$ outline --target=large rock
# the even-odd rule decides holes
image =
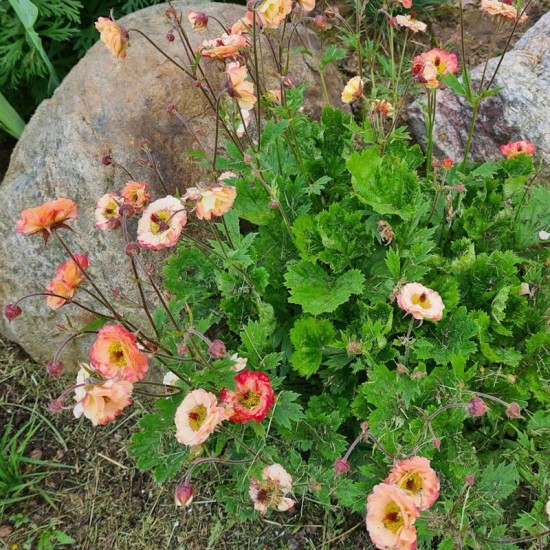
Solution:
[[[501,89],[500,93],[482,102],[476,125],[470,159],[477,161],[501,159],[499,146],[513,140],[528,139],[535,144],[542,159],[550,162],[550,12],[527,31],[512,50],[505,55],[492,87]],[[467,138],[471,114],[471,109],[462,97],[457,96],[451,89],[437,91],[437,106],[435,132],[435,155],[458,159],[462,157]],[[426,135],[422,109],[417,101],[410,108],[409,119],[415,135],[421,143],[425,143]],[[473,82],[478,85],[483,71],[483,65],[472,70]],[[491,77],[498,63],[498,58],[490,59],[487,74]]]
[[[80,207],[74,233],[64,232],[74,251],[89,254],[91,271],[105,293],[116,287],[133,298],[134,290],[129,281],[129,267],[124,259],[122,238],[119,232],[106,233],[96,230],[93,215],[96,200],[105,192],[119,189],[126,178],[122,170],[103,166],[100,158],[109,153],[121,164],[129,168],[135,179],[149,181],[158,197],[162,192],[154,176],[136,160],[141,156],[138,145],[144,136],[150,141],[162,173],[172,192],[196,184],[204,174],[184,153],[198,147],[190,133],[176,118],[167,114],[166,107],[171,101],[199,132],[201,141],[208,146],[213,146],[215,119],[200,90],[139,35],[131,32],[131,44],[126,61],[117,61],[100,42],[95,45],[69,74],[52,97],[39,107],[14,151],[9,169],[0,188],[0,304],[8,303],[29,292],[40,291],[53,275],[56,266],[67,257],[53,238],[46,249],[40,236],[26,237],[15,234],[15,222],[21,210],[58,197],[73,198]],[[88,319],[73,306],[53,312],[46,307],[43,298],[25,301],[22,305],[24,313],[10,324],[0,315],[0,333],[21,345],[37,361],[48,361],[67,334],[56,330],[55,323],[66,322],[64,314],[68,313],[77,325]],[[164,15],[167,5],[163,4],[144,9],[121,20],[125,27],[143,30],[182,64],[186,62],[179,40],[169,44],[165,38],[170,26]],[[291,58],[291,76],[295,83],[309,82],[306,105],[318,114],[323,103],[319,76],[300,55]],[[200,0],[194,5],[230,24],[244,15],[245,7],[229,4],[201,4]],[[184,11],[183,23],[195,48],[205,39],[215,38],[222,31],[214,21],[204,33],[193,32],[184,16],[193,6],[185,2],[175,2],[175,7]],[[62,357],[68,363],[86,359],[89,343],[79,339],[67,346]],[[336,103],[342,85],[337,70],[326,71],[327,85]],[[214,86],[222,90],[224,77],[215,63],[209,63],[207,73]],[[301,31],[314,54],[320,43],[313,33]],[[276,74],[268,59],[266,66],[267,74]]]

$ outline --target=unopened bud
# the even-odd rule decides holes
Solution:
[[[361,431],[364,433],[368,432],[369,428],[369,424],[366,422],[362,422],[360,425]]]
[[[519,419],[523,418],[521,414],[521,408],[518,403],[514,402],[511,402],[506,411],[506,414],[509,419]]]
[[[432,441],[432,444],[436,450],[440,450],[441,442],[438,438],[434,438]]]
[[[64,369],[64,365],[61,361],[53,360],[49,362],[48,361],[46,368],[48,374],[53,377],[58,378],[63,370]]]
[[[49,405],[50,411],[55,412],[59,412],[63,410],[63,403],[56,399],[57,400],[52,400]]]
[[[192,503],[194,495],[194,489],[192,485],[188,483],[178,485],[175,491],[175,502],[177,506],[181,506],[186,507]]]
[[[111,290],[111,292],[113,297],[115,298],[119,298],[121,295],[121,293],[120,288],[116,287]]]
[[[466,190],[465,186],[462,184],[457,184],[455,188],[456,192],[461,193],[465,192]]]
[[[328,22],[327,24],[326,18],[321,15],[316,15],[313,20],[313,25],[318,29],[323,30],[327,28],[328,26]]]
[[[5,316],[10,322],[22,314],[22,310],[18,305],[14,304],[7,304],[4,308],[4,314]]]
[[[288,76],[283,77],[281,81],[282,86],[286,88],[293,88],[294,86],[294,84],[290,76],[286,75]]]
[[[139,244],[135,242],[129,242],[125,247],[125,253],[126,255],[131,257],[139,254],[141,249]]]
[[[360,355],[362,352],[362,344],[359,342],[355,342],[357,341],[350,340],[346,346],[346,350],[349,355]]]
[[[340,475],[348,473],[350,469],[350,463],[345,459],[341,457],[336,460],[333,464],[336,474]]]
[[[106,155],[102,157],[102,164],[106,166],[108,166],[112,164],[113,160],[111,156],[110,155]]]
[[[398,363],[396,367],[396,372],[401,375],[409,374],[409,372],[408,368],[404,365],[400,363]]]
[[[123,203],[119,208],[119,214],[122,216],[126,215],[127,218],[131,218],[135,213],[135,208],[129,203]]]
[[[212,341],[208,349],[208,354],[212,357],[218,359],[225,357],[227,354],[226,347],[223,341],[219,339]]]
[[[475,476],[472,472],[472,474],[470,474],[465,477],[465,482],[470,486],[474,486]]]
[[[277,209],[279,206],[278,200],[272,199],[269,203],[270,208],[275,209]]]
[[[252,164],[254,159],[253,158],[251,155],[247,154],[245,154],[243,159],[244,163],[248,165]]]
[[[488,406],[486,404],[482,399],[478,397],[473,397],[469,402],[467,408],[470,415],[475,416],[481,416],[485,415],[488,410]]]
[[[435,168],[439,168],[441,166],[441,162],[437,158],[433,158],[432,161],[432,167]]]
[[[335,6],[330,6],[325,9],[324,13],[325,17],[329,18],[336,18],[339,13],[339,8]]]
[[[146,149],[150,148],[151,144],[151,143],[148,139],[144,138],[142,138],[138,144],[141,149]]]
[[[189,348],[187,344],[181,343],[177,346],[177,352],[181,357],[189,352]]]
[[[176,107],[175,103],[171,103],[167,105],[166,110],[168,114],[172,114],[176,109]]]
[[[175,36],[173,32],[171,31],[166,34],[166,38],[168,42],[173,42],[175,40]]]

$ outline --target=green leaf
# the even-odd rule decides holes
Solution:
[[[388,269],[391,275],[395,280],[399,280],[400,275],[401,271],[400,262],[399,252],[391,248],[387,252],[385,262]]]
[[[355,269],[347,271],[335,279],[331,278],[320,266],[306,261],[301,261],[291,265],[285,276],[285,283],[290,292],[289,302],[301,305],[305,313],[316,315],[327,312],[331,312],[348,301],[351,295],[362,293],[365,279],[362,273]]]
[[[293,423],[297,422],[305,417],[302,406],[296,402],[300,397],[299,393],[291,391],[282,391],[278,395],[274,409],[273,418],[274,423],[289,429],[291,429]]]
[[[441,81],[454,91],[459,96],[467,97],[467,92],[464,86],[454,74],[448,74],[441,77]]]
[[[309,377],[317,371],[321,364],[323,355],[323,348],[327,346],[335,337],[335,333],[332,324],[328,321],[323,319],[305,318],[297,321],[290,333],[291,342],[294,347],[295,351],[291,357],[291,364],[298,372],[304,376]]]
[[[514,491],[519,480],[519,475],[517,471],[516,464],[513,462],[510,463],[502,462],[495,467],[491,461],[484,470],[479,483],[478,490],[486,493],[491,500],[497,502],[507,497]]]
[[[272,120],[268,121],[263,130],[261,136],[261,149],[264,149],[270,145],[279,137],[284,133],[290,121],[288,120],[281,120],[277,122]]]

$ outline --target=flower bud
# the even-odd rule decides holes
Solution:
[[[245,164],[249,165],[252,164],[254,159],[253,158],[251,155],[245,153],[243,160]]]
[[[404,365],[400,363],[399,362],[396,366],[396,372],[401,375],[409,374],[409,372],[408,368]]]
[[[336,18],[339,13],[339,8],[336,6],[330,6],[325,9],[324,13],[325,17],[329,18]]]
[[[456,192],[461,193],[465,192],[466,190],[465,186],[462,184],[457,184],[455,188]]]
[[[327,24],[326,18],[321,15],[316,15],[313,20],[313,25],[318,29],[323,30],[327,28],[328,26],[328,22]]]
[[[225,357],[227,354],[226,347],[223,341],[219,339],[212,341],[208,349],[208,354],[212,357],[217,359]]]
[[[473,397],[469,402],[467,408],[470,415],[475,416],[482,416],[486,414],[488,407],[482,398],[477,397]]]
[[[468,475],[467,475],[465,479],[466,484],[470,485],[468,486],[472,486],[474,485],[475,477],[473,473]]]
[[[131,257],[139,254],[141,249],[139,244],[135,242],[129,242],[125,247],[125,253],[126,255]]]
[[[8,320],[10,322],[22,314],[22,310],[18,305],[14,304],[7,304],[4,308],[4,314],[5,316]]]
[[[531,293],[530,287],[528,283],[522,282],[520,288],[519,295],[522,296],[526,295],[530,295]]]
[[[58,378],[64,368],[64,365],[61,361],[53,360],[49,362],[48,361],[46,368],[48,374],[53,377]]]
[[[441,166],[441,162],[437,158],[433,158],[432,161],[432,167],[435,168],[439,168]]]
[[[341,457],[336,460],[333,464],[336,474],[340,475],[348,473],[350,469],[350,465],[348,461],[345,459]]]
[[[454,163],[454,162],[452,159],[448,158],[444,158],[442,162],[442,165],[445,170],[449,170],[453,167]]]
[[[294,84],[290,76],[286,75],[288,76],[283,77],[281,81],[283,87],[288,88],[293,88],[294,86]]]
[[[440,450],[441,442],[438,438],[434,438],[432,441],[432,444],[436,450]]]
[[[173,32],[171,31],[166,34],[166,38],[168,42],[173,42],[175,40],[175,36]]]
[[[106,166],[108,166],[112,164],[113,160],[111,156],[110,155],[106,155],[102,157],[102,164]]]
[[[150,148],[151,144],[149,140],[145,138],[142,138],[138,144],[141,149],[146,149]]]
[[[194,495],[194,489],[192,485],[186,482],[186,483],[178,485],[175,491],[175,502],[177,506],[181,506],[186,507],[192,503]]]
[[[122,216],[126,215],[127,218],[131,218],[135,213],[135,208],[129,203],[123,203],[119,208],[119,212],[120,216]]]
[[[362,352],[362,346],[360,342],[355,342],[357,341],[350,340],[346,346],[346,350],[349,355],[360,355]]]
[[[519,419],[523,418],[521,414],[521,408],[518,403],[514,402],[511,402],[506,411],[506,414],[509,419]]]
[[[368,432],[369,428],[369,424],[366,422],[362,422],[360,425],[361,431],[364,433]]]
[[[270,208],[275,209],[277,209],[279,206],[278,200],[272,199],[269,203]]]
[[[57,400],[52,400],[49,405],[50,411],[55,412],[61,412],[63,409],[63,403],[56,399]]]
[[[181,357],[189,352],[189,348],[187,344],[183,343],[180,343],[177,347],[177,352]]]
[[[175,103],[171,103],[167,105],[166,110],[168,114],[172,114],[176,109],[176,107]]]

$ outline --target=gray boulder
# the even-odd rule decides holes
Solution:
[[[470,157],[473,161],[493,160],[502,158],[498,148],[505,143],[527,138],[534,143],[542,160],[550,161],[550,13],[547,13],[521,37],[513,49],[505,55],[492,87],[502,89],[498,94],[483,101],[479,111]],[[462,98],[449,89],[437,91],[437,107],[434,140],[436,156],[459,159],[463,156],[471,115],[471,109]],[[421,105],[416,101],[409,109],[409,121],[416,137],[423,145],[427,139]],[[483,71],[483,64],[472,71],[473,82],[478,85]],[[487,73],[491,77],[500,59],[495,58],[489,61]]]
[[[102,43],[97,43],[68,75],[51,99],[42,103],[29,123],[12,156],[10,165],[0,189],[0,306],[12,302],[26,293],[40,291],[53,276],[56,266],[68,258],[54,238],[45,248],[40,236],[27,237],[15,234],[15,222],[22,210],[59,197],[71,198],[79,204],[79,218],[73,225],[75,232],[63,232],[75,253],[88,253],[91,272],[105,295],[117,287],[123,295],[135,298],[135,290],[129,280],[131,272],[123,251],[124,244],[120,232],[102,232],[95,228],[94,209],[97,199],[106,192],[119,190],[128,178],[121,169],[101,164],[101,157],[110,153],[120,164],[129,168],[134,178],[151,184],[155,196],[161,196],[162,190],[150,170],[137,162],[142,156],[138,144],[142,138],[148,138],[157,157],[159,168],[171,192],[193,186],[204,176],[203,171],[186,156],[185,152],[198,148],[194,138],[177,118],[167,114],[166,106],[173,102],[198,131],[201,141],[208,147],[213,146],[215,119],[201,91],[137,33],[130,32],[131,46],[124,61],[116,60]],[[0,334],[20,344],[36,361],[49,361],[60,343],[71,333],[56,330],[55,323],[67,323],[66,314],[78,327],[90,318],[72,305],[54,312],[46,307],[44,297],[24,301],[22,315],[10,323],[0,314]],[[139,11],[120,20],[127,29],[136,28],[144,31],[181,63],[186,62],[179,40],[168,43],[166,35],[170,28],[164,13],[168,6],[163,4]],[[229,4],[202,3],[198,0],[193,3],[175,2],[175,7],[184,12],[183,23],[187,28],[194,49],[205,39],[213,39],[222,32],[213,20],[204,33],[196,33],[190,27],[186,15],[191,8],[201,9],[229,25],[245,14],[245,7]],[[306,104],[314,114],[320,113],[323,103],[320,80],[302,55],[291,57],[291,76],[294,83],[309,83]],[[61,359],[70,365],[86,359],[90,342],[80,337],[65,348]],[[325,75],[334,105],[339,99],[342,83],[338,72],[330,67]],[[225,79],[213,62],[206,68],[210,81],[221,90]],[[319,50],[319,39],[311,31],[301,31],[302,37],[314,53]],[[275,70],[267,61],[266,72],[274,76]],[[159,265],[162,254],[156,254],[155,263]],[[136,317],[136,310],[129,309],[129,315]]]

